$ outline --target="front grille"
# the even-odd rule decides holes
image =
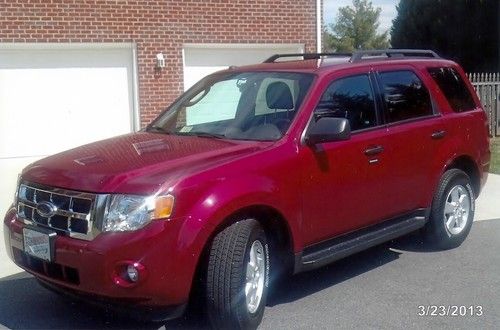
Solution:
[[[66,266],[61,265],[57,263],[52,262],[48,262],[37,258],[32,257],[23,251],[13,247],[13,255],[16,262],[20,265],[29,270],[46,276],[50,278],[76,285],[80,284],[79,274],[78,270],[74,268]]]
[[[92,194],[48,187],[26,183],[20,183],[18,190],[17,207],[18,215],[29,223],[55,230],[59,234],[84,239],[92,239],[93,212],[95,207],[96,195]]]

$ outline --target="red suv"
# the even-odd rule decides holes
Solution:
[[[5,240],[10,258],[49,288],[96,302],[109,303],[153,318],[171,318],[182,314],[192,292],[199,292],[214,328],[256,328],[262,319],[268,291],[281,273],[307,271],[420,228],[430,242],[444,249],[459,246],[469,233],[473,221],[475,201],[486,180],[490,157],[486,114],[461,68],[456,63],[439,58],[434,52],[419,50],[387,50],[337,54],[277,54],[260,65],[230,68],[208,76],[186,92],[144,130],[76,148],[36,162],[22,170],[14,204],[5,217]]]

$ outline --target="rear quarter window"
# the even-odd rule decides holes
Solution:
[[[440,68],[428,68],[429,73],[445,96],[453,111],[457,112],[461,112],[473,110],[476,106],[473,97],[459,73],[454,68],[446,67],[442,67]]]

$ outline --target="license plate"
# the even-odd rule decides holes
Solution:
[[[23,228],[24,248],[25,253],[37,258],[48,261],[52,261],[53,251],[52,237],[56,233],[48,232],[43,232],[27,228]]]

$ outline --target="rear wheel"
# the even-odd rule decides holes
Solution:
[[[458,169],[451,169],[444,173],[441,179],[437,190],[435,193],[429,222],[426,226],[425,231],[426,237],[430,242],[440,248],[447,249],[459,246],[466,238],[471,228],[474,216],[475,202],[474,194],[469,176],[464,172]]]
[[[268,289],[269,277],[269,250],[265,233],[257,220],[247,219],[236,222],[216,235],[210,247],[206,277],[206,300],[209,317],[213,327],[219,329],[255,329],[261,322],[265,307]]]

